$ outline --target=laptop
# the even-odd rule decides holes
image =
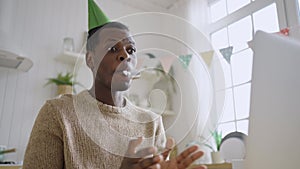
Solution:
[[[296,169],[300,168],[300,42],[284,36],[275,34],[270,34],[260,31],[255,34],[253,42],[253,52],[254,50],[253,67],[251,93],[250,115],[249,128],[249,135],[247,139],[246,150],[246,157],[244,169]]]

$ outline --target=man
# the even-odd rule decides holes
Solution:
[[[158,169],[182,169],[186,168],[194,161],[202,156],[203,152],[197,151],[197,147],[193,146],[184,151],[178,156],[169,160],[165,160],[174,143],[172,139],[166,140],[161,117],[149,111],[136,107],[128,100],[123,95],[124,91],[128,90],[135,75],[135,67],[137,63],[135,42],[126,26],[117,22],[106,22],[90,29],[87,45],[86,63],[93,73],[93,87],[88,91],[84,91],[76,95],[64,95],[59,98],[47,101],[41,109],[35,122],[25,154],[23,169],[39,169],[43,168],[60,169],[66,168],[67,169],[83,168],[92,169],[101,168],[106,169],[145,169],[149,168]],[[201,169],[206,167],[197,167]]]
[[[170,149],[174,144],[172,140],[166,145],[164,130],[160,116],[132,105],[129,101],[123,97],[123,91],[126,91],[130,86],[137,60],[135,53],[135,43],[126,26],[117,22],[109,22],[100,27],[94,32],[90,30],[90,36],[88,40],[87,47],[86,61],[93,73],[94,80],[93,87],[88,91],[84,91],[76,95],[65,95],[60,98],[47,101],[40,111],[33,128],[26,152],[23,169],[48,168],[93,168],[128,169],[157,168],[182,169],[187,167],[194,161],[203,155],[201,151],[194,153],[197,149],[195,146],[188,149],[175,158],[165,161],[165,159]],[[157,156],[157,149],[163,149],[164,146],[168,147]],[[145,143],[140,150],[137,148]]]
[[[130,86],[132,80],[137,60],[135,53],[136,51],[135,43],[126,26],[117,22],[111,22],[95,29],[98,29],[91,38],[87,45],[87,64],[92,70],[95,82],[90,92],[98,100],[109,104],[110,105],[121,107],[125,105],[126,99],[123,98],[122,91],[126,91]],[[165,161],[161,162],[162,168],[186,168],[189,164],[203,155],[203,153],[199,152],[189,157],[190,154],[196,151],[196,147],[191,147],[175,159],[172,159],[166,163]],[[90,45],[90,42],[96,42],[92,38],[101,39],[97,42],[103,46]],[[155,158],[144,159],[147,160],[151,160],[148,163],[150,166],[153,159],[152,164],[156,164]],[[129,149],[135,149],[137,145],[133,143],[129,145]],[[160,126],[160,130],[164,130],[161,122]],[[141,162],[143,158],[139,158],[137,162]],[[172,146],[172,142],[170,139],[169,142]],[[140,138],[137,142],[142,142]],[[151,154],[150,150],[148,153],[147,155]],[[141,150],[146,152],[147,150]]]

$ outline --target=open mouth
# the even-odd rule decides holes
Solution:
[[[140,78],[141,74],[139,71],[134,69],[135,70],[121,70],[114,72],[126,78],[132,79],[136,79]]]

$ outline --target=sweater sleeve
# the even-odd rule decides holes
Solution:
[[[63,144],[62,135],[62,129],[60,128],[60,124],[56,117],[58,112],[55,109],[48,101],[41,109],[37,117],[30,136],[29,142],[26,149],[24,160],[23,169],[32,169],[51,168],[60,169],[64,168]]]

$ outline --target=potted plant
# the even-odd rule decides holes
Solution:
[[[206,144],[204,145],[206,146],[212,150],[211,154],[212,162],[215,163],[222,163],[224,162],[223,158],[222,158],[220,153],[220,149],[222,138],[222,134],[221,130],[219,133],[216,129],[214,132],[211,132],[213,137],[214,143],[214,148],[212,145]]]
[[[58,95],[65,94],[72,94],[73,92],[73,85],[77,85],[75,84],[81,85],[80,83],[76,82],[73,80],[74,76],[72,73],[68,72],[65,74],[59,73],[56,78],[48,78],[48,82],[44,85],[55,84],[57,85],[57,93]],[[75,90],[74,91],[75,93]]]

